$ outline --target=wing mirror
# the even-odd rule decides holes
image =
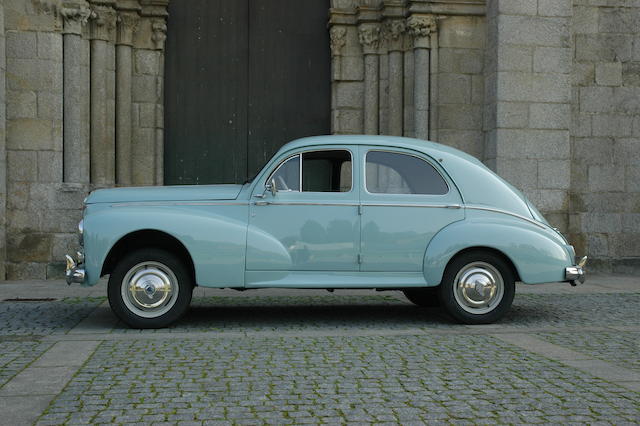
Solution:
[[[275,197],[277,192],[277,188],[276,181],[275,179],[271,179],[269,186],[270,186],[270,190],[273,196]]]
[[[271,181],[265,185],[265,190],[261,197],[259,198],[263,198],[266,195],[267,191],[271,192],[272,196],[274,196],[275,198],[277,191],[277,187],[275,179],[271,179]]]

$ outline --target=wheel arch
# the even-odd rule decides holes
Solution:
[[[455,253],[449,260],[446,265],[444,269],[446,270],[447,267],[459,257],[470,252],[477,251],[485,252],[490,253],[502,259],[510,268],[513,274],[515,281],[521,281],[520,275],[518,270],[515,264],[510,257],[500,250],[493,247],[478,245],[464,248]]]
[[[111,273],[120,259],[132,251],[144,248],[157,248],[165,250],[175,255],[183,262],[191,276],[192,280],[196,285],[196,279],[195,266],[191,254],[183,243],[176,237],[166,232],[153,229],[144,229],[131,232],[123,236],[112,246],[107,255],[103,264],[100,275],[103,276]]]

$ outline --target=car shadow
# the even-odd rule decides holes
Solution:
[[[258,306],[195,306],[176,324],[175,328],[185,327],[234,329],[234,331],[299,328],[328,330],[334,328],[362,329],[371,328],[406,328],[445,325],[453,323],[440,308],[422,308],[410,305],[389,306],[385,305],[346,305],[336,306],[326,305],[304,306]]]

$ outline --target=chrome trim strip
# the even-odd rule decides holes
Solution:
[[[526,221],[539,227],[543,229],[548,229],[549,227],[533,219],[511,212],[504,210],[489,207],[469,205],[464,205],[465,209],[469,209],[476,210],[493,212],[512,216]]]
[[[363,206],[382,207],[408,207],[431,208],[442,208],[459,209],[463,207],[458,204],[423,204],[401,203],[362,203]]]
[[[251,204],[260,206],[269,205],[285,205],[318,206],[352,206],[375,207],[407,207],[430,208],[438,208],[461,209],[463,206],[456,204],[425,204],[393,203],[347,203],[349,202],[341,203],[332,203],[310,202],[273,202],[257,201]]]
[[[258,201],[251,204],[253,204],[258,206],[273,205],[286,206],[290,205],[297,206],[351,206],[356,207],[360,204],[354,203],[330,203],[308,202],[278,202],[262,201]]]
[[[229,206],[242,205],[248,205],[250,202],[226,202],[222,201],[218,202],[214,201],[208,202],[170,201],[165,202],[135,202],[115,203],[111,204],[111,207],[117,207],[140,206],[198,206],[221,205]]]

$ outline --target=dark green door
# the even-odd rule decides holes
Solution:
[[[170,2],[165,77],[165,184],[241,183],[256,173],[278,148],[288,141],[299,137],[330,133],[330,58],[327,22],[329,2],[324,0],[181,0]]]

